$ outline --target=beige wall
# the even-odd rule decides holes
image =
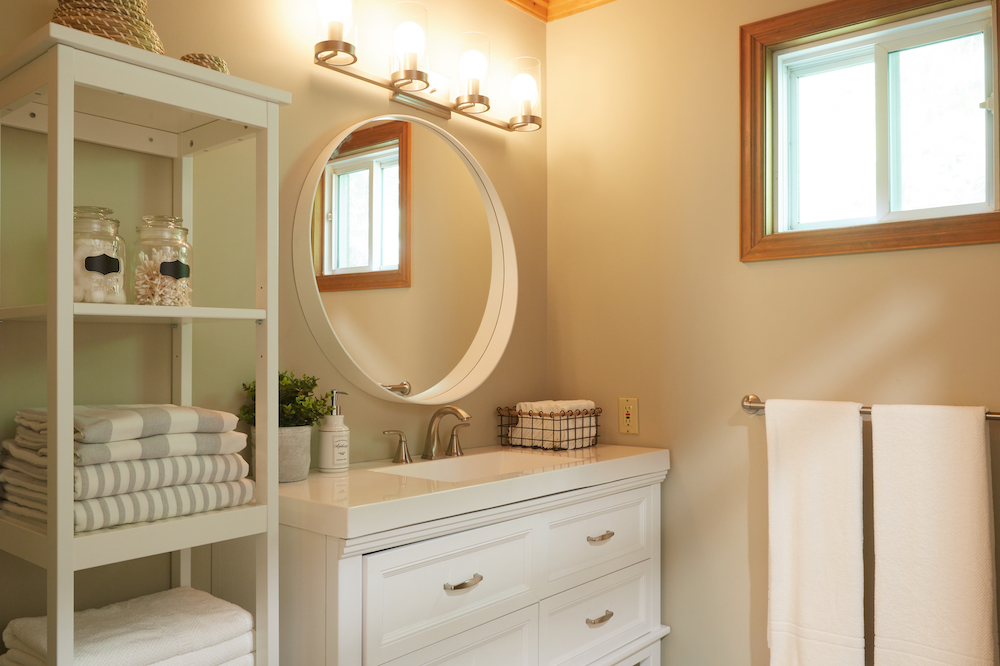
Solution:
[[[414,444],[420,441],[433,408],[386,403],[355,389],[334,370],[314,342],[296,301],[289,252],[293,211],[305,174],[320,150],[347,125],[381,114],[410,112],[388,101],[388,93],[312,65],[312,49],[317,37],[314,0],[158,0],[150,3],[149,15],[171,57],[191,52],[210,52],[224,57],[237,76],[292,92],[293,103],[280,114],[280,367],[320,377],[320,389],[343,388],[352,394],[342,402],[352,434],[352,462],[390,457],[394,441],[381,430],[402,429]],[[473,424],[463,440],[467,447],[493,443],[495,407],[541,396],[544,390],[546,157],[545,133],[512,135],[460,118],[441,123],[473,152],[491,178],[506,207],[518,253],[521,286],[517,319],[507,353],[491,379],[459,404],[473,415]],[[195,300],[202,304],[232,304],[245,307],[252,300],[253,266],[237,259],[253,255],[253,196],[232,198],[219,193],[252,191],[252,146],[241,145],[196,158]],[[152,327],[123,333],[107,327],[82,334],[77,397],[116,395],[116,399],[169,400],[169,386],[149,379],[163,376],[170,363],[165,351],[170,335]],[[431,37],[481,29],[493,35],[493,63],[498,69],[513,56],[529,53],[544,57],[545,25],[499,0],[428,0]],[[119,201],[125,224],[170,200],[170,164],[163,160],[131,157],[112,150],[87,148],[92,172],[76,184],[101,202]],[[253,333],[238,325],[207,324],[195,332],[195,399],[199,404],[235,409],[242,403],[240,384],[253,378]],[[77,578],[78,607],[94,606],[167,587],[170,576],[166,556],[79,574]],[[26,207],[44,216],[44,157],[29,147],[8,155],[6,142],[37,143],[39,136],[5,129],[2,173],[4,230],[8,229],[8,211]],[[19,616],[44,613],[44,572],[0,552],[0,626]],[[0,415],[0,435],[10,435],[14,409],[44,401],[44,367],[4,353],[0,357]],[[56,5],[55,0],[0,0],[0,54],[45,24]],[[1,324],[0,348],[39,350],[42,327],[30,324]],[[253,584],[245,574],[216,568],[214,584],[224,595],[246,604]],[[119,383],[113,391],[100,383],[80,385],[83,370],[118,359]],[[34,289],[4,274],[3,295]],[[432,68],[446,70],[446,48],[431,51]],[[389,0],[365,2],[366,12],[387,11]],[[4,258],[15,248],[4,234]],[[32,250],[41,253],[41,239],[33,238]],[[381,62],[366,64],[381,71]]]
[[[811,0],[724,0],[710,3],[619,0],[549,25],[547,38],[549,155],[548,352],[549,389],[555,394],[585,394],[609,406],[621,395],[639,398],[640,435],[614,437],[619,442],[671,448],[673,467],[664,485],[664,622],[674,630],[664,641],[664,655],[672,666],[768,664],[765,637],[767,579],[766,468],[763,420],[745,417],[738,404],[748,391],[766,397],[1000,406],[1000,360],[995,353],[1000,314],[995,295],[1000,274],[1000,245],[740,264],[738,260],[739,113],[738,26],[816,3]],[[596,58],[590,44],[610,44]]]

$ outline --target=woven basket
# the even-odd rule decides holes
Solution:
[[[64,0],[55,10],[53,17],[59,17],[94,14],[98,12],[103,12],[125,16],[137,22],[142,22],[146,20],[145,2],[138,0]]]
[[[217,71],[227,74],[231,74],[226,62],[222,59],[216,56],[209,54],[188,54],[179,58],[183,61]]]
[[[95,35],[160,54],[164,53],[163,45],[153,26],[144,16],[137,19],[130,13],[123,13],[123,6],[117,3],[134,0],[118,0],[113,3],[104,3],[116,5],[114,10],[94,9],[73,9],[61,6],[57,8],[52,22]],[[96,0],[88,0],[88,4],[96,4]]]
[[[96,0],[104,3],[113,4],[121,7],[125,7],[138,12],[145,17],[148,10],[148,0]],[[59,6],[72,5],[83,1],[81,0],[58,0]]]

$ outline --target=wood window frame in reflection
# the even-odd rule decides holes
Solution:
[[[960,6],[974,4],[977,0],[836,0],[743,26],[740,30],[740,261],[750,261],[1000,242],[1000,211],[931,219],[880,223],[860,226],[773,233],[774,187],[772,116],[773,109],[771,72],[774,52],[786,48]],[[992,0],[994,90],[997,94],[997,1]],[[994,182],[998,178],[1000,169],[994,168]],[[1000,197],[1000,187],[995,187],[995,196]]]
[[[411,259],[410,254],[411,242],[410,206],[411,162],[411,128],[408,122],[392,121],[372,127],[356,130],[341,144],[337,151],[338,156],[373,148],[379,145],[396,141],[398,145],[399,175],[399,262],[396,270],[315,276],[319,292],[409,287],[411,283]],[[320,188],[322,194],[316,198],[316,204],[313,208],[313,237],[321,240],[320,244],[314,243],[314,266],[324,266],[323,257],[318,255],[326,245],[324,237],[326,230],[323,212],[326,208],[325,197],[325,188]]]

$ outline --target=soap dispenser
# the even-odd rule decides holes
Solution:
[[[349,395],[346,391],[332,390],[332,414],[325,416],[320,428],[319,459],[318,467],[321,474],[335,474],[347,471],[349,464],[350,433],[349,429],[344,423],[344,417],[341,413],[341,409],[337,402],[338,395]]]

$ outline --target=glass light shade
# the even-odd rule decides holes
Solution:
[[[470,113],[481,113],[489,110],[489,67],[490,47],[488,35],[477,32],[468,32],[460,35],[460,45],[462,54],[459,60],[459,91],[455,101],[457,109]]]
[[[318,11],[321,30],[320,41],[316,46],[316,58],[330,65],[341,66],[353,64],[356,60],[356,42],[357,30],[353,17],[353,7],[352,0],[318,0]]]
[[[510,121],[511,128],[517,131],[533,131],[541,128],[541,98],[540,94],[541,78],[541,65],[538,59],[531,57],[520,57],[512,60],[510,64],[511,76],[511,94],[513,102],[513,115]]]
[[[414,91],[425,90],[428,86],[426,48],[427,28],[427,10],[422,3],[407,1],[394,4],[391,9],[393,44],[393,53],[391,57],[391,80],[393,86],[401,90]]]

